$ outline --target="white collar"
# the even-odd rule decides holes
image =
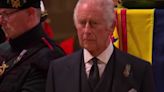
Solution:
[[[109,59],[111,56],[113,52],[114,48],[112,42],[110,42],[110,43],[106,49],[99,55],[97,57],[101,62],[107,64],[109,60]],[[91,60],[94,56],[92,56],[90,52],[86,49],[84,49],[84,62],[86,63]]]

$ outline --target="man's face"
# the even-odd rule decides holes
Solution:
[[[100,52],[101,54],[101,50],[102,51],[108,46],[109,42],[109,35],[112,31],[112,30],[109,26],[108,28],[107,20],[103,14],[104,14],[102,10],[103,9],[100,9],[95,6],[96,7],[91,7],[87,5],[83,5],[79,7],[77,11],[77,21],[75,22],[75,26],[76,26],[79,39],[79,40],[81,47],[85,48],[91,52],[91,54],[96,52]]]
[[[10,39],[15,38],[17,37],[23,33],[24,33],[24,29],[23,29],[27,23],[27,19],[28,19],[25,13],[23,12],[24,10],[8,9],[0,8],[0,25],[1,25],[4,32],[7,38],[12,38]]]

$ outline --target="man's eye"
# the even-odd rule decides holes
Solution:
[[[79,21],[79,24],[81,27],[85,27],[86,25],[86,21]]]
[[[80,21],[81,26],[82,25],[85,25],[86,23],[86,21]]]
[[[91,25],[94,25],[99,24],[97,22],[93,21],[90,22]]]
[[[89,24],[90,26],[94,28],[94,27],[98,26],[98,22],[94,21],[90,21]]]

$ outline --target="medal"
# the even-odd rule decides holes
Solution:
[[[4,60],[2,64],[0,67],[0,76],[2,76],[7,68],[9,67],[7,64],[6,65]]]
[[[123,74],[126,78],[127,77],[130,75],[131,65],[129,64],[128,63],[125,67],[124,72],[123,70]]]
[[[16,59],[16,61],[15,59],[12,65],[10,65],[11,67],[18,63],[20,61],[27,51],[27,50],[24,49],[19,55]],[[4,62],[6,61],[3,61],[2,65],[0,67],[0,76],[2,76],[7,68],[10,66]]]

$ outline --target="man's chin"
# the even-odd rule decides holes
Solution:
[[[84,48],[88,50],[89,51],[94,51],[95,49],[95,45],[84,45]]]

